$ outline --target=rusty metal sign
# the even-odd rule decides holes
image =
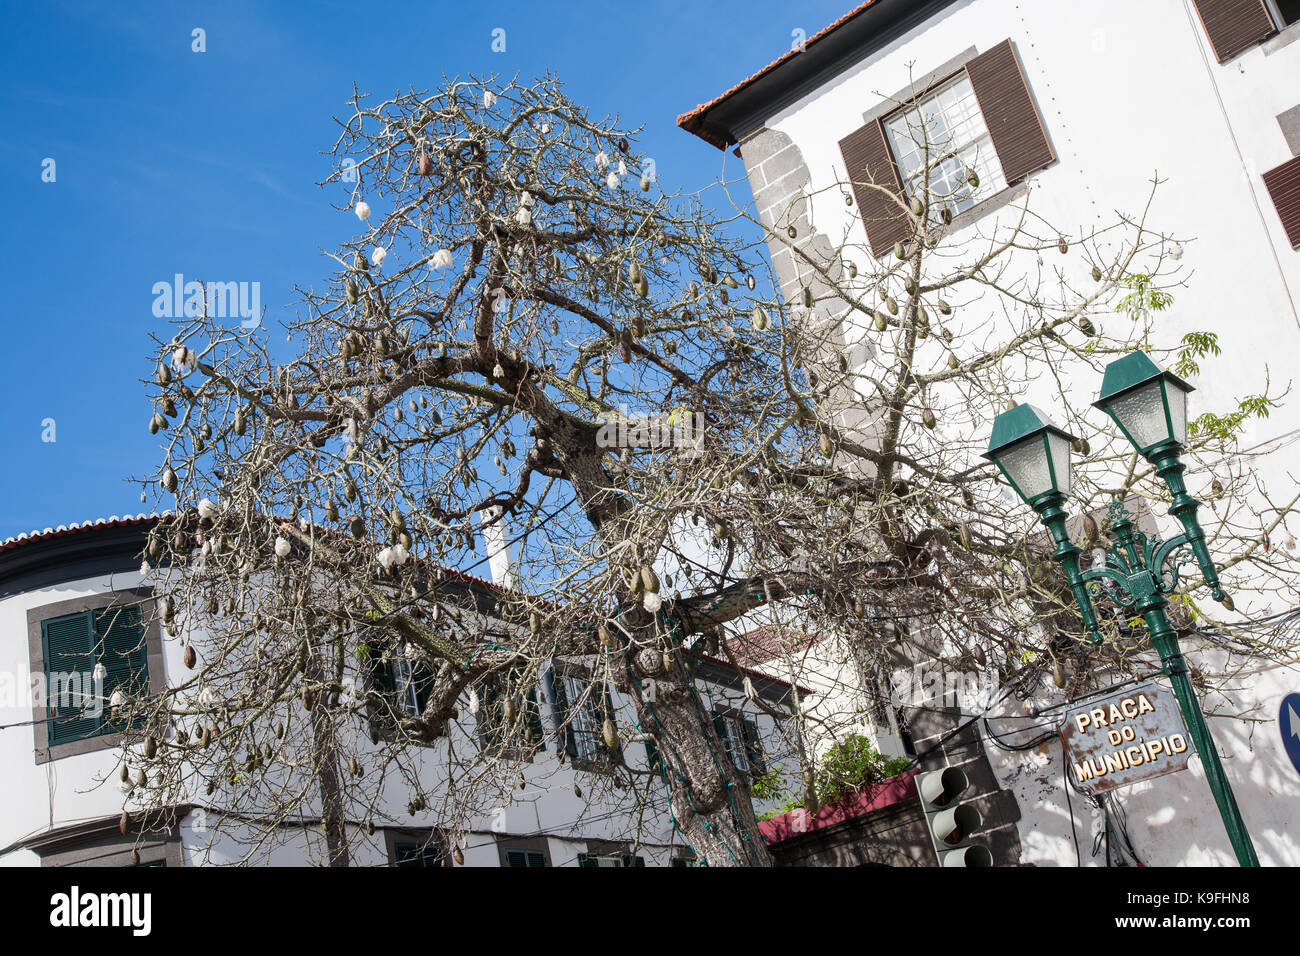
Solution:
[[[1185,769],[1195,747],[1186,729],[1173,694],[1150,683],[1070,708],[1058,731],[1066,750],[1067,770],[1080,790],[1093,794],[1104,793],[1167,773]]]

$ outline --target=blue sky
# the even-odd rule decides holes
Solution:
[[[331,208],[339,187],[317,188],[329,169],[324,156],[353,85],[379,95],[435,86],[443,76],[556,74],[595,114],[617,113],[626,125],[646,127],[640,141],[664,188],[703,189],[724,173],[723,154],[675,127],[675,116],[723,91],[788,49],[793,29],[815,32],[847,10],[848,0],[791,4],[759,0],[711,3],[388,3],[57,3],[10,5],[0,46],[0,169],[8,186],[8,222],[0,246],[7,311],[0,370],[6,388],[0,410],[0,537],[59,524],[140,511],[139,488],[123,480],[150,473],[159,460],[158,443],[146,428],[151,411],[141,380],[150,374],[148,332],[167,335],[166,322],[153,316],[153,284],[173,278],[259,282],[269,326],[292,309],[294,284],[310,285],[328,270],[318,254],[351,234],[356,222]],[[193,29],[205,30],[206,52],[191,51]],[[492,30],[505,29],[506,51],[492,52]],[[55,182],[41,181],[45,159],[54,159]],[[728,178],[743,174],[738,159],[725,157]]]

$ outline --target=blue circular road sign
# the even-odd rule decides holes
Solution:
[[[1284,747],[1288,756],[1296,770],[1300,774],[1300,694],[1292,693],[1284,696],[1279,709],[1278,724]]]

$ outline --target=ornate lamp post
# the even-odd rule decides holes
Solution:
[[[1062,565],[1092,643],[1101,643],[1091,596],[1105,594],[1144,619],[1199,755],[1231,843],[1241,866],[1258,866],[1258,860],[1193,689],[1175,631],[1166,613],[1167,595],[1179,585],[1179,569],[1195,559],[1214,597],[1231,610],[1231,598],[1223,591],[1196,515],[1199,503],[1187,494],[1180,455],[1187,438],[1186,397],[1193,388],[1173,374],[1162,370],[1146,354],[1138,350],[1110,364],[1105,371],[1101,394],[1095,406],[1108,413],[1139,453],[1148,459],[1174,495],[1170,511],[1184,530],[1168,542],[1134,531],[1128,511],[1118,499],[1110,505],[1111,526],[1117,537],[1102,566],[1079,572],[1080,549],[1068,539],[1064,504],[1070,490],[1070,455],[1072,438],[1031,405],[1021,405],[997,416],[986,457],[993,461],[1023,500],[1037,511],[1057,546],[1053,556]]]

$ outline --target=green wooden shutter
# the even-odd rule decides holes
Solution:
[[[658,748],[654,741],[646,737],[643,741],[646,753],[647,766],[650,771],[655,772],[659,772],[661,757]]]
[[[502,695],[495,686],[483,682],[475,687],[479,698],[479,707],[476,723],[476,731],[482,748],[488,749],[498,746],[502,741],[502,726],[503,722],[501,714]]]
[[[51,745],[84,739],[100,732],[101,716],[80,716],[87,702],[82,695],[92,687],[91,678],[95,663],[94,652],[94,621],[92,613],[88,612],[53,619],[41,622],[47,698],[48,740]],[[111,693],[105,688],[105,698]]]
[[[138,700],[148,695],[149,689],[146,648],[140,606],[136,605],[108,608],[94,613],[94,624],[98,642],[97,650],[99,659],[107,671],[104,686],[104,696],[107,702],[118,688],[129,697]],[[104,715],[105,729],[122,729],[112,722],[110,712],[106,709]]]
[[[714,712],[712,718],[714,729],[720,743],[723,747],[728,759],[735,763],[734,758],[731,751],[730,740],[725,723],[726,718]]]
[[[513,868],[545,868],[547,864],[545,854],[539,851],[527,850],[506,850],[507,866]]]
[[[527,737],[526,744],[530,749],[539,745],[543,739],[544,733],[540,713],[537,686],[529,688],[525,704],[526,731]]]
[[[603,722],[606,717],[613,723],[617,735],[617,717],[613,702],[610,685],[602,681],[599,686],[599,694],[595,696],[595,707],[600,725],[597,729],[597,738],[599,748],[612,759],[618,757],[622,748],[612,751],[604,744]]]
[[[757,777],[763,776],[767,770],[760,739],[755,721],[748,719],[743,719],[740,724],[744,735],[746,751],[752,776]]]
[[[547,679],[549,686],[557,723],[563,725],[563,739],[562,746],[568,756],[574,758],[578,757],[577,743],[572,728],[569,723],[569,710],[563,674],[559,673],[552,666],[547,673]]]
[[[599,868],[599,864],[596,858],[586,853],[578,853],[578,866],[581,868]]]

